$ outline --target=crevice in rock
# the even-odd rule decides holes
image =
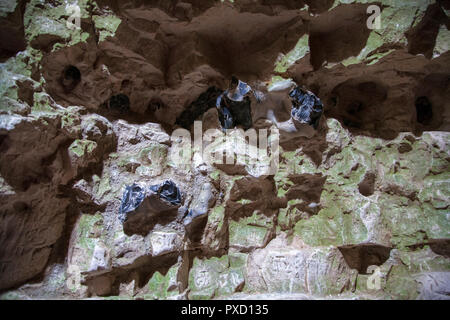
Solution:
[[[2,11],[2,16],[0,19],[0,25],[2,26],[0,29],[0,62],[4,62],[9,58],[14,56],[18,52],[24,50],[26,47],[26,41],[24,32],[23,19],[24,14],[26,6],[29,0],[24,1],[10,1],[4,6],[15,5],[14,11],[8,13],[4,15]]]
[[[123,194],[118,214],[118,218],[122,224],[124,232],[128,235],[139,234],[145,237],[157,224],[164,226],[170,224],[180,218],[180,212],[185,210],[184,204],[186,200],[182,193],[175,183],[171,180],[167,180],[162,183],[149,186],[134,184],[126,186],[125,190]]]
[[[449,258],[450,258],[450,239],[430,239],[423,243],[421,243],[415,244],[411,246],[408,247],[413,250],[421,249],[425,246],[429,246],[432,251],[436,254]]]
[[[413,28],[406,33],[408,41],[408,52],[415,55],[418,54],[423,54],[430,60],[433,56],[433,50],[435,46],[438,33],[441,24],[449,24],[449,19],[438,3],[429,5],[422,20]]]
[[[418,97],[415,102],[416,111],[417,117],[417,122],[418,122],[423,125],[428,125],[431,121],[433,117],[433,107],[431,103],[427,97],[423,96],[422,97]]]
[[[61,235],[59,239],[55,243],[52,248],[52,251],[48,261],[47,266],[55,263],[64,264],[67,256],[67,252],[69,252],[70,240],[72,232],[80,213],[77,205],[72,198],[70,205],[67,208],[65,216],[65,221],[63,230]]]
[[[186,231],[187,237],[190,241],[191,245],[195,247],[196,246],[201,244],[202,239],[203,235],[208,219],[208,215],[204,215],[204,216],[196,218],[193,222],[186,226]]]

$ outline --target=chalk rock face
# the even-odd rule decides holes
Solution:
[[[347,290],[351,290],[355,285],[357,271],[349,268],[344,258],[338,249],[333,247],[311,248],[298,248],[294,245],[289,246],[280,239],[275,239],[264,248],[256,250],[250,255],[248,265],[248,289],[258,292],[295,293],[302,293],[322,295],[333,294],[337,294]]]
[[[449,299],[450,283],[450,94],[449,85],[450,63],[447,1],[429,0],[379,1],[381,24],[370,21],[368,1],[175,0],[171,1],[79,1],[72,6],[63,1],[38,0],[20,1],[0,1],[0,271],[0,299],[262,299]],[[79,9],[80,20],[70,18]]]
[[[218,295],[225,295],[233,293],[241,289],[245,282],[245,265],[248,257],[244,254],[235,254],[237,253],[227,256],[223,256],[219,258],[214,258],[202,260],[200,259],[195,259],[194,263],[189,275],[189,287],[191,291],[188,298],[195,299],[208,299]]]

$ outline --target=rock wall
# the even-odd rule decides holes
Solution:
[[[78,1],[80,28],[72,26],[74,11],[64,1],[8,0],[0,5],[0,128],[0,299],[86,299],[226,299],[447,299],[450,295],[450,70],[448,1],[344,0],[317,1],[239,0]],[[251,100],[253,128],[274,130],[274,122],[280,127],[279,168],[272,175],[245,163],[210,165],[195,155],[195,141],[182,141],[194,160],[182,167],[171,160],[181,142],[174,138],[179,117],[210,87],[226,90],[233,75],[259,91],[263,101]],[[125,223],[118,216],[125,189],[135,183],[143,188],[172,180],[181,191],[181,204],[150,218],[138,215]],[[294,83],[310,89],[323,102],[324,110],[317,129],[304,134],[289,131],[290,104],[286,89]],[[203,129],[221,129],[218,111],[209,105],[197,119],[202,121]],[[374,3],[382,9],[380,29],[367,29],[368,7]],[[215,152],[226,152],[233,144],[204,144]]]

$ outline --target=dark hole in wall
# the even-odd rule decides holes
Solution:
[[[338,101],[338,97],[337,96],[333,96],[330,98],[331,104],[333,107],[337,106]]]
[[[388,87],[379,79],[371,77],[361,77],[347,80],[337,85],[331,92],[325,111],[326,116],[339,120],[348,129],[353,133],[380,137],[385,138],[391,138],[391,131],[398,128],[388,128],[387,123],[384,118],[390,105],[385,104],[388,94]]]
[[[354,115],[358,113],[363,110],[363,105],[362,103],[358,101],[355,101],[351,103],[347,106],[347,112],[352,115]]]
[[[195,120],[202,115],[211,108],[215,108],[217,99],[222,93],[222,90],[216,87],[210,87],[203,93],[184,110],[179,116],[176,120],[176,124],[188,130]]]
[[[413,250],[421,249],[425,246],[428,245],[432,251],[436,254],[444,256],[448,258],[450,258],[450,239],[430,239],[423,243],[416,244],[408,247]]]
[[[130,112],[130,101],[128,96],[124,94],[120,93],[120,94],[115,95],[110,98],[107,103],[107,106],[110,111],[116,113],[125,114],[129,112]]]
[[[437,240],[430,240],[430,242],[429,244],[432,251],[437,254],[450,258],[450,239],[441,239]]]
[[[330,9],[334,3],[336,1],[332,0],[306,0],[306,2],[310,8],[310,11],[315,14],[321,13],[326,11]]]
[[[125,80],[122,81],[121,86],[121,91],[126,90],[130,88],[132,84],[130,80],[125,79]]]
[[[61,83],[66,93],[70,92],[71,91],[80,83],[81,79],[81,73],[78,68],[72,65],[71,65],[69,66],[68,66],[64,69],[61,81]]]
[[[431,103],[427,97],[423,96],[422,97],[418,97],[415,102],[416,111],[417,117],[417,122],[422,123],[420,124],[426,125],[430,123],[433,117],[433,107]]]
[[[6,152],[9,147],[10,144],[6,142],[8,142],[8,136],[6,135],[0,135],[0,151],[1,153]]]
[[[371,172],[366,174],[363,180],[359,183],[358,188],[360,193],[364,196],[370,196],[374,193],[375,179],[376,177],[374,173]]]
[[[155,98],[151,99],[148,105],[147,110],[148,112],[153,113],[157,111],[158,110],[165,108],[166,106],[162,100],[158,98]]]
[[[14,201],[13,207],[16,212],[23,212],[30,211],[31,209],[28,204],[22,201],[16,201],[15,203]]]
[[[346,262],[350,268],[355,269],[361,274],[367,274],[367,268],[372,265],[381,265],[389,258],[390,254],[391,248],[376,244],[367,243],[365,244],[351,245],[347,245],[338,247],[344,258]]]
[[[432,73],[420,80],[414,88],[415,100],[411,101],[411,119],[415,124],[416,130],[415,134],[419,135],[424,131],[448,131],[449,127],[446,120],[447,106],[450,96],[450,77],[448,73],[442,72],[437,73]],[[414,109],[416,112],[414,115]]]

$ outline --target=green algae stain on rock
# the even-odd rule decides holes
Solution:
[[[175,265],[169,269],[165,275],[164,275],[157,271],[153,274],[146,286],[146,292],[143,296],[144,299],[149,300],[166,300],[171,297],[175,296],[179,294],[177,276],[178,278],[179,265]]]
[[[152,177],[156,176],[161,175],[167,166],[167,155],[169,149],[167,145],[160,144],[156,143],[153,143],[149,146],[144,148],[138,152],[133,154],[118,154],[119,159],[117,163],[120,168],[124,170],[142,177]]]
[[[376,29],[371,32],[365,46],[357,56],[348,58],[341,62],[345,66],[365,62],[369,65],[376,63],[382,58],[392,52],[389,46],[402,44],[406,46],[408,42],[405,33],[419,23],[422,19],[428,6],[434,2],[431,0],[416,0],[410,1],[380,0],[376,5],[380,3],[384,6],[380,8],[380,29]],[[374,2],[369,0],[336,0],[333,6],[330,10],[339,5],[343,5],[355,3],[374,4]],[[384,45],[388,47],[383,49]],[[435,51],[439,52],[439,49]]]
[[[333,212],[331,217],[329,217],[329,211],[332,209],[323,209],[316,215],[307,220],[301,220],[294,226],[294,233],[298,236],[307,244],[313,246],[322,246],[333,245],[337,246],[346,244],[350,244],[364,242],[367,238],[367,229],[360,217],[353,215],[344,213],[340,211]]]
[[[108,37],[112,37],[116,34],[115,33],[121,22],[121,19],[111,14],[112,15],[104,16],[93,16],[92,18],[94,22],[95,26],[95,28],[99,30],[100,32],[99,41],[103,41],[107,39]]]
[[[443,173],[426,177],[423,182],[423,187],[418,196],[419,200],[422,202],[429,202],[434,208],[439,209],[444,209],[448,208],[450,201],[450,172],[445,172]]]
[[[96,148],[98,144],[94,141],[76,139],[69,147],[69,153],[74,155],[78,157],[79,158],[83,157],[83,156],[91,154]]]
[[[203,245],[210,250],[215,251],[225,248],[226,244],[226,239],[225,235],[228,227],[228,220],[225,215],[225,207],[222,205],[220,205],[215,207],[210,211],[205,229],[208,231],[203,234],[205,235],[202,240]]]
[[[244,268],[246,263],[247,254],[231,253],[218,258],[216,257],[209,259],[204,259],[194,258],[194,262],[189,274],[189,289],[190,287],[189,299],[201,300],[202,299],[210,299],[216,296],[225,296],[235,292],[244,286],[245,280],[245,272]]]
[[[391,241],[396,247],[402,248],[427,241],[425,239],[448,238],[450,235],[450,223],[445,216],[445,212],[435,210],[425,205],[421,206],[416,202],[404,197],[398,196],[391,196],[383,194],[379,199],[382,216],[391,233]]]
[[[94,215],[85,214],[81,215],[74,229],[74,243],[71,256],[69,258],[69,265],[74,265],[78,267],[81,272],[90,270],[89,269],[94,250],[97,244],[104,235],[103,232],[103,218],[101,214],[98,213]]]
[[[55,102],[53,100],[47,93],[43,92],[35,92],[33,96],[33,99],[34,103],[32,107],[32,113],[39,114],[57,115],[58,111],[55,106]]]
[[[305,34],[298,41],[294,49],[285,55],[280,58],[276,63],[274,71],[278,73],[282,73],[286,72],[288,68],[294,64],[297,61],[301,59],[307,55],[310,51],[309,46],[309,35]]]
[[[244,249],[248,250],[252,248],[259,248],[263,247],[266,241],[268,233],[268,229],[263,227],[242,224],[231,220],[229,229],[230,239],[230,247]]]
[[[111,177],[110,177],[109,173],[105,172],[99,182],[95,185],[94,190],[95,198],[104,202],[110,200],[113,196],[112,192],[111,194],[112,188],[110,182]],[[105,197],[109,197],[106,200]]]
[[[279,227],[283,231],[292,229],[296,223],[300,220],[303,215],[299,208],[296,205],[303,203],[303,201],[297,199],[293,199],[288,202],[288,206],[285,208],[280,208],[277,220],[277,227]]]

